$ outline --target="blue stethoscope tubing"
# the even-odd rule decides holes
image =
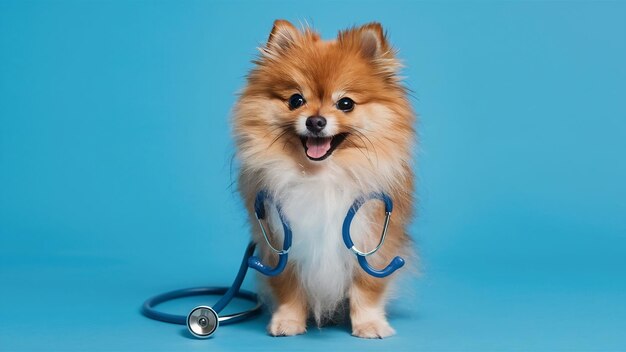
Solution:
[[[279,257],[278,263],[273,268],[263,263],[259,257],[253,255],[256,245],[253,241],[249,243],[245,251],[242,261],[235,279],[230,287],[199,287],[176,290],[157,295],[145,301],[141,311],[148,318],[174,324],[187,325],[190,333],[199,338],[205,338],[211,336],[219,325],[225,325],[244,320],[260,313],[262,307],[258,300],[258,296],[254,293],[240,288],[250,267],[268,276],[275,276],[281,273],[285,269],[288,258],[288,253],[292,243],[292,232],[282,213],[282,209],[277,204],[277,208],[284,232],[283,249],[278,253]],[[190,320],[191,314],[204,306],[194,308],[187,316],[167,313],[157,310],[156,306],[165,302],[181,298],[204,295],[223,295],[212,307],[203,307],[214,314],[214,328],[206,331],[190,326]],[[235,298],[241,298],[255,303],[255,307],[247,311],[222,316],[218,314]],[[259,222],[266,218],[265,203],[269,196],[266,191],[262,191],[257,194],[254,207],[256,216]]]
[[[250,242],[246,249],[238,272],[235,279],[230,287],[198,287],[175,290],[160,294],[150,298],[143,303],[141,311],[146,317],[164,322],[185,325],[194,336],[203,338],[211,336],[219,325],[227,325],[247,319],[259,313],[262,307],[256,294],[241,288],[249,267],[254,269],[267,276],[276,276],[283,272],[288,260],[288,254],[292,244],[292,230],[284,217],[282,209],[278,203],[274,202],[281,220],[284,234],[282,251],[275,249],[270,243],[261,220],[266,219],[265,202],[272,199],[267,191],[260,191],[255,198],[254,210],[266,242],[273,252],[278,254],[278,261],[274,267],[264,264],[258,256],[253,255],[256,247],[255,242]],[[365,272],[374,277],[383,278],[390,275],[406,263],[403,259],[397,255],[382,271],[372,268],[367,261],[366,257],[374,253],[383,245],[386,235],[390,216],[393,209],[393,203],[390,197],[384,193],[373,193],[368,196],[357,199],[349,209],[342,226],[342,235],[344,243],[357,257],[358,263]],[[385,206],[385,221],[380,242],[374,250],[367,252],[362,252],[358,250],[351,239],[350,226],[356,214],[363,204],[371,199],[377,199],[383,201]],[[176,299],[203,295],[223,295],[212,307],[204,306],[196,307],[186,316],[162,312],[155,309],[159,304]],[[220,316],[218,315],[235,297],[256,303],[254,308],[243,312]],[[193,325],[190,321],[193,314],[208,314],[213,320],[212,325],[208,330],[198,326],[198,317],[194,317]]]
[[[218,314],[231,302],[233,298],[239,298],[256,303],[254,308],[242,314],[240,313],[219,317],[219,321],[222,326],[246,319],[261,312],[261,307],[258,303],[258,299],[256,294],[246,290],[242,290],[241,286],[247,273],[248,261],[255,249],[256,245],[254,242],[250,242],[247,247],[241,264],[239,270],[235,279],[230,287],[198,287],[182,289],[171,291],[157,295],[145,301],[142,306],[142,313],[147,317],[152,319],[175,324],[186,325],[188,316],[171,314],[156,310],[156,306],[165,302],[181,298],[206,295],[223,295],[211,308]]]
[[[393,203],[390,197],[384,193],[373,193],[368,196],[356,200],[350,208],[344,220],[342,228],[342,236],[345,246],[356,254],[360,267],[366,272],[372,276],[379,278],[383,278],[390,275],[405,264],[404,259],[398,256],[394,257],[390,263],[383,270],[377,270],[370,266],[367,261],[366,257],[374,253],[383,245],[385,240],[390,216],[393,210]],[[367,252],[362,252],[357,249],[351,238],[350,231],[350,227],[353,220],[360,207],[368,201],[374,199],[378,199],[384,202],[385,208],[385,221],[383,230],[379,244],[374,250]]]
[[[256,217],[258,221],[267,244],[273,251],[279,255],[278,263],[273,269],[262,263],[260,258],[256,256],[251,256],[248,260],[248,266],[255,269],[263,274],[267,276],[275,276],[283,272],[286,266],[288,259],[288,253],[292,244],[292,231],[288,223],[284,217],[280,204],[276,203],[277,211],[282,224],[284,236],[283,237],[283,250],[277,250],[273,247],[268,238],[261,220],[266,218],[265,204],[267,200],[272,200],[267,191],[263,190],[258,193],[255,199],[254,209]]]

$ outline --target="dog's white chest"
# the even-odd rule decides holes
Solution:
[[[294,265],[300,279],[300,283],[307,293],[310,306],[314,313],[323,314],[326,310],[331,309],[344,298],[351,281],[355,259],[343,243],[341,229],[346,214],[357,195],[357,191],[331,181],[322,179],[311,179],[293,183],[277,192],[277,199],[280,203],[284,214],[291,227],[293,234],[293,243],[289,256],[289,261]],[[281,228],[280,222],[276,213],[271,213],[270,222],[273,231]]]

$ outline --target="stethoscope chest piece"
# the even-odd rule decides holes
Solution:
[[[219,320],[218,315],[215,310],[208,306],[199,306],[195,308],[188,314],[186,322],[188,330],[191,334],[198,338],[208,338],[216,331],[219,325]]]

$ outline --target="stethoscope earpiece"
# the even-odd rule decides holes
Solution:
[[[198,338],[208,338],[213,335],[219,326],[219,318],[217,313],[210,306],[198,306],[189,313],[187,317],[186,324],[189,332],[194,336]]]
[[[373,193],[365,197],[356,200],[348,211],[342,226],[342,235],[344,243],[348,249],[352,251],[356,256],[359,264],[364,271],[373,277],[382,278],[386,277],[390,275],[405,264],[405,260],[398,256],[394,257],[390,263],[386,267],[381,270],[377,270],[370,265],[366,258],[375,253],[381,248],[385,241],[387,234],[390,218],[393,208],[393,201],[386,193]],[[373,250],[367,251],[361,251],[357,249],[352,240],[350,232],[350,228],[353,220],[356,214],[363,204],[367,201],[377,199],[383,202],[385,206],[385,218],[383,226],[383,230],[378,244]]]
[[[282,250],[276,248],[272,245],[262,220],[266,218],[265,203],[266,200],[272,200],[271,196],[265,191],[259,191],[255,199],[254,210],[263,237],[269,249],[279,256],[279,260],[275,267],[271,267],[262,263],[261,259],[257,256],[251,256],[248,260],[248,266],[267,276],[276,276],[283,272],[287,264],[289,251],[292,243],[292,232],[290,227],[284,216],[281,208],[279,204],[275,204],[277,209],[280,220],[282,224],[284,234]]]

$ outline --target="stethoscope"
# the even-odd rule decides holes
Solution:
[[[175,324],[186,325],[190,333],[197,338],[207,338],[214,334],[219,326],[238,322],[260,313],[262,306],[255,293],[240,289],[249,267],[254,269],[267,276],[276,276],[283,272],[287,264],[288,254],[292,244],[292,231],[283,214],[280,204],[275,203],[267,191],[260,191],[255,198],[254,210],[264,239],[271,251],[278,255],[278,263],[273,267],[263,264],[260,258],[254,255],[256,244],[252,241],[247,246],[238,272],[235,279],[230,287],[201,287],[181,289],[160,294],[145,301],[142,307],[142,313],[149,318]],[[382,278],[388,276],[404,265],[406,261],[397,255],[383,270],[377,270],[369,265],[367,257],[375,253],[381,248],[385,241],[393,207],[393,203],[390,197],[383,193],[373,193],[367,196],[357,199],[349,209],[342,226],[342,236],[345,246],[355,254],[362,269],[370,275],[375,277]],[[351,238],[350,231],[351,224],[357,212],[368,200],[383,200],[385,215],[382,233],[378,245],[370,251],[360,251],[354,244]],[[187,316],[166,313],[156,310],[156,306],[165,302],[181,298],[202,295],[223,295],[213,306],[198,306],[191,310]],[[282,249],[275,248],[271,243],[262,220],[266,219],[265,202],[270,200],[275,204],[284,232]],[[252,302],[256,305],[248,310],[232,314],[219,316],[220,312],[231,302],[233,298],[239,298]]]

